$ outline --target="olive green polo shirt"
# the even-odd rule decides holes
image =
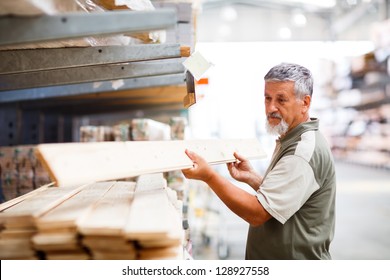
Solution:
[[[281,139],[277,140],[276,147],[270,165],[265,174],[264,179],[257,192],[257,199],[272,217],[264,224],[258,227],[249,227],[246,252],[246,259],[330,259],[329,246],[334,235],[335,217],[335,201],[336,179],[333,158],[328,144],[318,129],[319,122],[316,118],[309,121],[302,123],[296,127]]]

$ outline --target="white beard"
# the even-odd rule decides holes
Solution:
[[[288,132],[289,127],[287,123],[282,119],[278,125],[273,126],[270,124],[268,120],[266,120],[266,130],[269,134],[274,135],[283,135]]]

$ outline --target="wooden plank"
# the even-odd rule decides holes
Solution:
[[[45,185],[44,185],[32,191],[13,199],[8,201],[1,204],[0,205],[0,212],[4,211],[4,210],[17,204],[21,202],[26,199],[38,194],[42,191],[54,185],[54,183],[50,183]]]
[[[125,252],[136,252],[136,249],[134,243],[128,241],[123,238],[116,236],[108,236],[104,235],[100,236],[95,236],[87,235],[82,238],[82,243],[92,251],[109,252],[113,251],[122,253]]]
[[[125,237],[131,240],[138,240],[136,241],[161,239],[170,240],[180,240],[182,233],[181,220],[179,214],[169,200],[165,190],[156,190],[152,191],[137,192],[131,206],[127,224],[124,229]]]
[[[66,96],[61,98],[61,100],[71,100],[73,99],[78,100],[87,99],[87,100],[99,98],[100,99],[117,99],[121,98],[122,99],[141,98],[160,97],[169,96],[173,95],[182,97],[187,93],[187,89],[185,85],[184,86],[180,85],[173,85],[171,86],[154,87],[135,89],[127,90],[113,91],[98,93],[94,93],[82,95]]]
[[[36,224],[37,228],[41,231],[65,229],[76,229],[77,225],[77,220],[81,218],[95,202],[99,200],[116,182],[99,182],[101,183],[96,183],[86,186],[82,190],[53,209],[37,219],[36,220]]]
[[[128,213],[130,209],[130,206],[134,196],[135,182],[116,182],[100,200],[92,207],[89,210],[84,217],[77,222],[79,232],[84,235],[114,235],[121,236],[122,230],[126,223]]]
[[[63,187],[61,188],[51,187],[41,191],[39,194],[28,198],[17,204],[12,207],[8,208],[0,213],[0,224],[4,224],[6,228],[19,228],[35,227],[35,219],[41,215],[42,215],[59,204],[77,193],[83,189],[87,185],[78,186],[72,185],[74,186]]]
[[[182,244],[182,240],[178,239],[156,239],[154,240],[140,240],[138,243],[142,249],[145,248],[157,248],[172,247],[176,247]]]
[[[80,247],[78,240],[77,235],[70,233],[39,233],[33,236],[32,241],[34,249],[39,250],[45,251],[62,250],[78,250]]]
[[[30,239],[26,239],[24,238],[22,239],[0,239],[0,258],[1,260],[8,259],[19,259],[36,258],[35,253],[35,251],[31,248],[30,243]]]
[[[7,229],[0,232],[0,240],[11,239],[22,239],[27,238],[27,239],[33,236],[36,232],[36,230],[34,229],[21,229],[9,230]]]
[[[136,180],[136,192],[150,191],[154,191],[158,190],[160,191],[167,187],[167,182],[165,178],[164,177],[163,173],[155,173],[151,174],[146,174],[138,176]]]
[[[121,252],[103,251],[93,251],[92,254],[94,260],[135,260],[137,256],[137,253],[134,251],[125,253]]]
[[[52,179],[59,186],[79,185],[95,181],[113,180],[138,176],[144,174],[172,171],[190,168],[193,164],[185,153],[186,148],[201,155],[209,164],[217,164],[237,161],[232,154],[236,151],[248,159],[264,158],[266,155],[257,139],[240,139],[224,140],[214,139],[212,140],[184,140],[162,141],[139,141],[117,142],[82,143],[46,144],[37,145],[37,155],[49,172]]]
[[[54,251],[46,254],[46,259],[51,260],[86,260],[90,259],[90,257],[85,251],[81,250],[67,250],[63,251]]]
[[[182,259],[183,257],[183,247],[179,246],[175,246],[177,247],[156,248],[150,249],[144,249],[140,251],[139,255],[139,259],[144,260],[151,260],[156,259],[154,260],[161,259]]]

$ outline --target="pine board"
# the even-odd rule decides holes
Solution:
[[[7,229],[0,232],[0,240],[3,239],[23,238],[29,238],[35,234],[37,230],[33,229],[21,229],[9,230]]]
[[[66,251],[54,251],[46,254],[46,259],[51,260],[86,260],[90,259],[90,257],[85,251],[81,250],[70,250]]]
[[[20,228],[35,227],[35,218],[36,218],[53,208],[59,204],[77,193],[82,190],[86,186],[82,186],[75,186],[59,188],[55,187],[51,187],[40,191],[38,195],[31,196],[27,198],[19,203],[14,205],[11,207],[6,209],[0,213],[0,224],[4,224],[6,228]]]
[[[32,241],[34,245],[34,247],[39,249],[43,247],[40,246],[52,245],[65,244],[77,245],[78,240],[77,239],[77,235],[72,233],[49,233],[51,234],[43,233],[39,233],[34,236],[33,235]]]
[[[38,194],[42,191],[46,190],[48,188],[53,186],[54,184],[55,183],[51,183],[42,186],[32,191],[13,199],[8,201],[1,204],[0,205],[0,212],[5,210],[21,202],[26,199]]]
[[[161,141],[138,141],[116,142],[78,143],[46,144],[39,144],[36,149],[38,157],[46,168],[53,180],[59,186],[65,186],[78,185],[96,181],[113,180],[138,176],[144,174],[164,172],[184,169],[193,166],[192,162],[185,153],[186,148],[201,155],[209,164],[218,164],[235,161],[233,154],[236,151],[248,159],[258,159],[266,156],[259,142],[255,139],[241,139],[225,140],[213,139],[211,140],[183,140]]]
[[[83,216],[93,204],[103,197],[106,192],[116,183],[113,182],[99,182],[101,183],[96,183],[86,186],[76,194],[48,212],[43,215],[36,220],[36,224],[39,230],[62,229],[68,228],[71,229],[76,228],[77,220]]]
[[[136,250],[134,244],[134,243],[126,241],[125,239],[117,236],[84,236],[82,239],[82,243],[87,247],[93,251],[104,251],[109,252],[113,251],[118,252],[135,252]]]
[[[138,242],[141,248],[146,248],[144,249],[150,248],[154,248],[169,247],[180,246],[178,245],[182,244],[182,240],[178,239],[157,239],[153,240],[141,240]]]
[[[153,191],[137,192],[131,206],[127,224],[124,230],[124,233],[127,238],[131,240],[144,240],[167,239],[180,240],[181,230],[181,221],[177,211],[169,200],[165,190],[157,190]]]
[[[35,251],[31,248],[30,243],[30,239],[28,238],[16,238],[14,239],[0,239],[0,259],[4,260],[5,259],[15,259],[34,258],[35,256]]]
[[[121,236],[122,230],[126,223],[128,213],[130,209],[130,206],[134,196],[134,193],[136,182],[116,182],[93,207],[91,207],[84,217],[78,221],[78,229],[81,234],[86,235],[116,235]]]
[[[175,247],[172,247],[152,249],[144,249],[139,252],[139,259],[143,260],[164,259],[175,259],[182,258],[183,254],[183,247],[179,246]]]
[[[137,254],[135,251],[127,252],[125,253],[121,252],[101,251],[93,251],[92,254],[93,259],[96,260],[135,260],[137,256]]]

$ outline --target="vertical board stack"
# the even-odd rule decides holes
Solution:
[[[25,146],[5,147],[0,147],[0,203],[7,201],[32,191],[41,186],[51,182],[49,175],[35,156],[34,151],[34,146],[30,145],[23,145]]]

